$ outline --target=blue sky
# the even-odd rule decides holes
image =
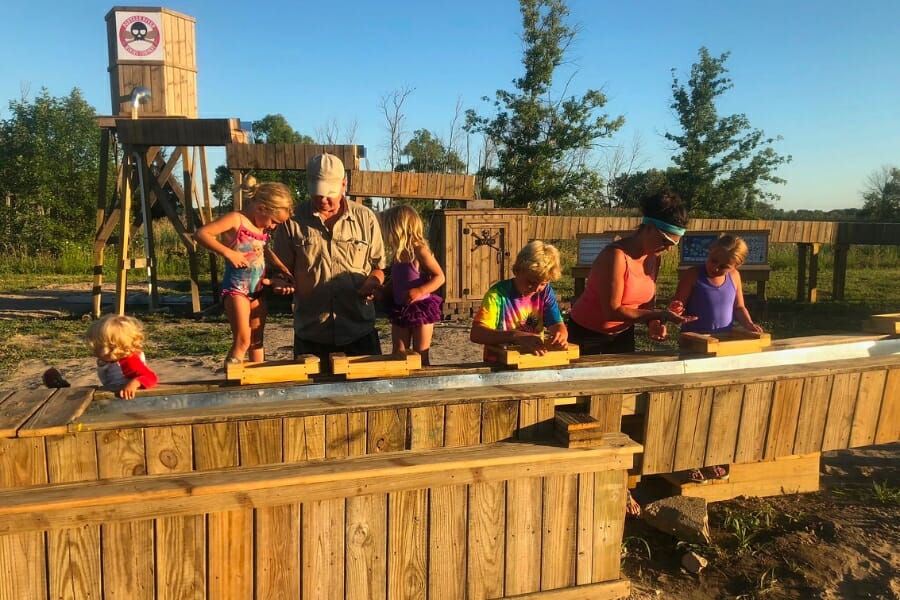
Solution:
[[[702,45],[715,56],[730,51],[727,66],[735,87],[718,101],[719,114],[745,113],[754,127],[784,138],[774,148],[794,161],[777,172],[789,182],[773,189],[782,196],[779,207],[832,209],[860,206],[867,176],[885,164],[900,165],[900,34],[900,2],[865,0],[853,3],[825,0],[681,1],[601,2],[597,0],[569,0],[570,22],[582,28],[556,81],[561,85],[572,75],[568,93],[580,94],[587,88],[603,88],[608,97],[606,113],[626,116],[626,125],[609,143],[631,147],[636,135],[641,141],[641,168],[666,168],[673,151],[661,134],[678,129],[671,109],[671,68],[685,81]],[[199,117],[233,117],[249,121],[280,112],[296,130],[312,136],[332,122],[343,128],[358,124],[353,142],[367,146],[369,170],[385,170],[386,123],[378,102],[384,94],[404,87],[415,88],[404,104],[405,131],[426,128],[446,139],[458,101],[489,116],[491,106],[480,99],[500,89],[512,89],[512,80],[522,74],[519,4],[512,0],[458,0],[454,2],[346,0],[332,4],[300,0],[248,3],[174,0],[161,6],[196,18]],[[44,86],[54,96],[65,96],[76,86],[101,115],[111,113],[105,16],[115,4],[90,0],[68,1],[32,0],[6,3],[0,25],[7,53],[0,63],[0,118],[9,118],[7,103],[28,91],[30,99]],[[207,152],[211,165],[223,162],[225,153],[213,148]]]

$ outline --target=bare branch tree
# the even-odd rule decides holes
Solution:
[[[608,208],[612,208],[615,182],[620,176],[629,175],[641,168],[645,160],[642,156],[643,140],[640,132],[635,132],[629,147],[627,148],[622,144],[615,146],[611,152],[606,152],[601,171],[605,184],[605,192]]]
[[[403,148],[405,144],[403,140],[406,135],[404,128],[405,115],[403,113],[403,103],[416,89],[405,84],[404,86],[382,95],[379,101],[379,106],[386,120],[386,128],[389,135],[389,139],[387,147],[388,151],[389,169],[394,170],[399,163]]]
[[[332,145],[338,143],[340,127],[337,118],[333,118],[328,122],[315,130],[315,137],[320,143]]]

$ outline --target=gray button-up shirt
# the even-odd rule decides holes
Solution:
[[[293,274],[295,290],[294,307],[294,328],[298,338],[322,344],[343,345],[357,340],[373,330],[375,321],[375,306],[358,295],[359,289],[372,270],[385,268],[384,245],[377,217],[372,210],[360,204],[349,202],[344,198],[343,203],[344,211],[334,224],[333,230],[329,232],[323,221],[308,201],[299,204],[292,218],[276,228],[273,234],[273,250]]]

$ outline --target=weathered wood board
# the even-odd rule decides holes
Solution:
[[[872,333],[882,333],[892,335],[900,335],[900,313],[883,314],[873,315],[863,323],[863,330]]]
[[[343,375],[348,379],[376,378],[389,377],[399,377],[408,376],[411,371],[421,369],[421,356],[416,352],[410,351],[404,354],[380,355],[368,355],[347,357],[344,353],[334,353],[330,355],[332,371],[335,375]]]
[[[320,359],[312,355],[304,355],[297,360],[273,361],[267,362],[226,364],[226,379],[244,384],[272,383],[283,382],[303,382],[309,380],[309,375],[320,373]]]
[[[679,346],[682,354],[704,354],[716,356],[725,356],[758,352],[771,345],[771,335],[767,333],[758,333],[736,328],[728,332],[713,334],[703,334],[691,332],[687,332],[679,334]]]
[[[489,347],[498,357],[498,363],[507,366],[518,369],[525,368],[564,366],[568,365],[571,361],[579,358],[580,350],[577,344],[569,344],[567,348],[562,350],[550,350],[546,354],[539,356],[524,350],[520,347],[514,345],[506,346],[496,346],[490,345]]]

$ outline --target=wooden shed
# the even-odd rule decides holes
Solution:
[[[442,292],[444,299],[443,313],[451,318],[458,316],[471,316],[480,304],[486,292],[493,283],[512,276],[511,268],[517,254],[527,241],[524,224],[528,213],[528,209],[444,209],[435,212],[429,228],[430,242],[433,252],[445,271],[446,283]]]

